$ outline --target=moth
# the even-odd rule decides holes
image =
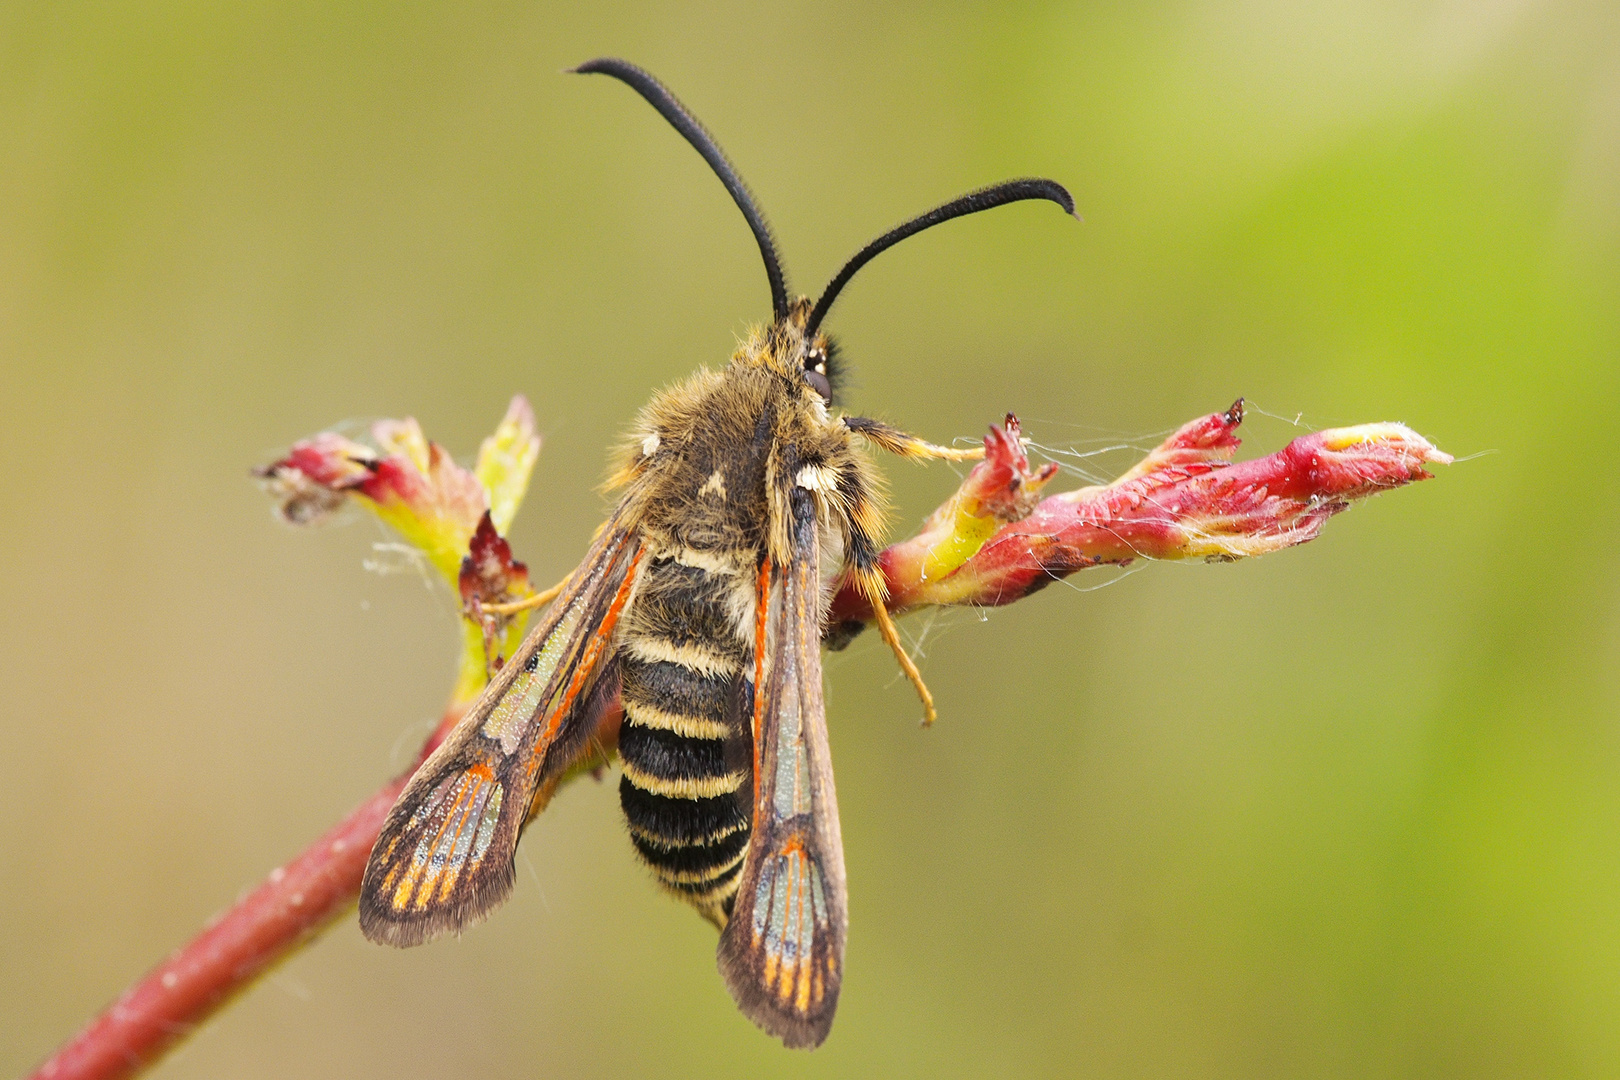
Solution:
[[[841,371],[838,349],[821,327],[835,299],[861,267],[893,244],[942,222],[1020,200],[1049,200],[1073,215],[1069,192],[1049,179],[1020,179],[977,190],[913,218],[874,240],[848,261],[817,299],[790,298],[774,238],[743,181],[713,138],[675,96],[648,72],[621,60],[604,57],[573,70],[612,76],[638,92],[702,155],[740,208],[762,252],[772,299],[772,321],[754,329],[726,364],[656,394],[635,421],[609,483],[620,499],[580,564],[453,732],[417,771],[386,819],[365,869],[359,904],[361,930],[373,941],[407,947],[471,926],[503,902],[512,891],[518,838],[570,771],[615,745],[622,764],[620,798],[632,845],[662,886],[719,927],[718,970],[744,1015],[791,1047],[817,1047],[829,1033],[841,986],[847,922],[846,881],[825,719],[820,656],[829,570],[853,581],[871,601],[880,630],[933,714],[931,699],[893,630],[877,559],[883,513],[879,476],[862,443],[908,457],[965,459],[975,454],[933,445],[882,422],[835,413]]]

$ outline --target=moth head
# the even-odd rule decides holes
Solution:
[[[825,335],[819,335],[806,351],[803,363],[805,381],[817,392],[825,403],[831,404],[833,399],[833,387],[832,380],[834,347]]]
[[[834,404],[840,385],[839,351],[836,342],[825,333],[806,334],[805,329],[814,306],[812,298],[801,296],[791,303],[786,317],[774,324],[769,335],[770,351],[776,356],[779,371],[787,377],[799,379],[827,405]]]

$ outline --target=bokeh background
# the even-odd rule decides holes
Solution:
[[[798,287],[811,292],[867,237],[964,189],[1013,175],[1048,174],[1071,185],[1086,223],[1032,204],[949,225],[886,254],[847,291],[832,321],[858,374],[851,404],[941,440],[974,435],[1009,407],[1065,462],[1107,477],[1169,428],[1248,396],[1247,452],[1269,452],[1306,428],[1401,419],[1468,461],[1336,519],[1318,543],[1257,561],[1078,576],[1012,609],[908,622],[944,719],[920,732],[915,701],[874,635],[828,662],[829,712],[851,886],[848,976],[832,1039],[814,1055],[786,1052],[737,1014],[714,970],[712,929],[653,888],[623,836],[613,782],[571,787],[526,836],[515,900],[475,933],[405,953],[367,945],[349,919],[248,993],[154,1072],[161,1077],[1077,1076],[1115,1078],[1620,1076],[1620,582],[1613,452],[1620,388],[1620,5],[1546,0],[960,4],[370,4],[49,3],[0,7],[0,827],[0,1073],[22,1073],[139,974],[398,769],[441,709],[457,640],[452,600],[414,574],[366,572],[382,530],[365,518],[310,533],[279,526],[247,473],[296,438],[348,419],[411,414],[465,461],[518,390],[533,398],[547,443],[513,541],[541,581],[566,571],[602,514],[603,451],[653,388],[722,358],[769,298],[742,219],[695,155],[626,87],[557,71],[603,52],[632,57],[670,81],[721,138],[772,216]],[[888,464],[901,530],[955,486],[950,468]]]

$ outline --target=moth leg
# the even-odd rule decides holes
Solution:
[[[883,449],[901,456],[921,460],[940,460],[963,461],[982,459],[985,451],[982,446],[967,448],[950,448],[931,443],[878,420],[858,417],[845,417],[843,422],[849,430]]]
[[[916,666],[906,652],[884,601],[887,588],[877,559],[878,547],[870,527],[869,515],[863,512],[872,505],[859,473],[851,473],[841,482],[840,491],[855,510],[849,517],[846,554],[856,586],[870,601],[880,633],[895,655],[903,671],[916,690],[924,707],[923,726],[931,726],[937,718],[933,697]]]
[[[893,621],[881,597],[871,594],[870,599],[880,633],[891,649],[905,674],[916,690],[924,708],[923,727],[929,727],[938,719],[933,698],[918,669],[905,650]]]
[[[511,614],[544,606],[554,600],[561,592],[566,583],[566,579],[543,591],[536,593],[517,601],[506,603],[480,605],[480,611],[498,615]]]

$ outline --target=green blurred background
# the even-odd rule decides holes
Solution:
[[[828,661],[829,709],[851,889],[848,975],[832,1039],[813,1056],[784,1051],[738,1015],[714,970],[712,929],[658,892],[630,854],[612,782],[571,787],[526,836],[514,901],[467,937],[404,953],[365,944],[350,918],[239,1000],[155,1072],[162,1077],[626,1076],[1536,1077],[1620,1076],[1620,505],[1609,468],[1620,370],[1620,5],[1522,0],[1176,3],[683,5],[11,3],[0,9],[0,611],[0,747],[0,1074],[25,1071],[135,977],[400,768],[441,707],[452,677],[456,615],[446,591],[361,569],[383,532],[368,519],[306,533],[278,526],[247,472],[295,439],[346,419],[410,414],[465,461],[518,390],[532,397],[547,443],[513,542],[543,582],[568,569],[600,516],[604,450],[653,388],[722,358],[769,299],[746,226],[693,152],[624,86],[556,73],[598,53],[631,57],[667,79],[720,137],[771,213],[797,286],[812,291],[865,239],[935,202],[1008,175],[1048,174],[1071,185],[1086,224],[1033,204],[954,224],[901,246],[862,274],[832,317],[858,376],[850,404],[941,440],[973,435],[1009,407],[1052,449],[1138,445],[1241,394],[1253,402],[1245,452],[1273,451],[1305,427],[1401,419],[1470,461],[1335,520],[1319,543],[1256,561],[1078,576],[1012,609],[908,622],[944,717],[931,732],[875,635]],[[950,469],[892,464],[898,531],[954,487]],[[1133,458],[1120,450],[1081,463],[1110,476]]]

